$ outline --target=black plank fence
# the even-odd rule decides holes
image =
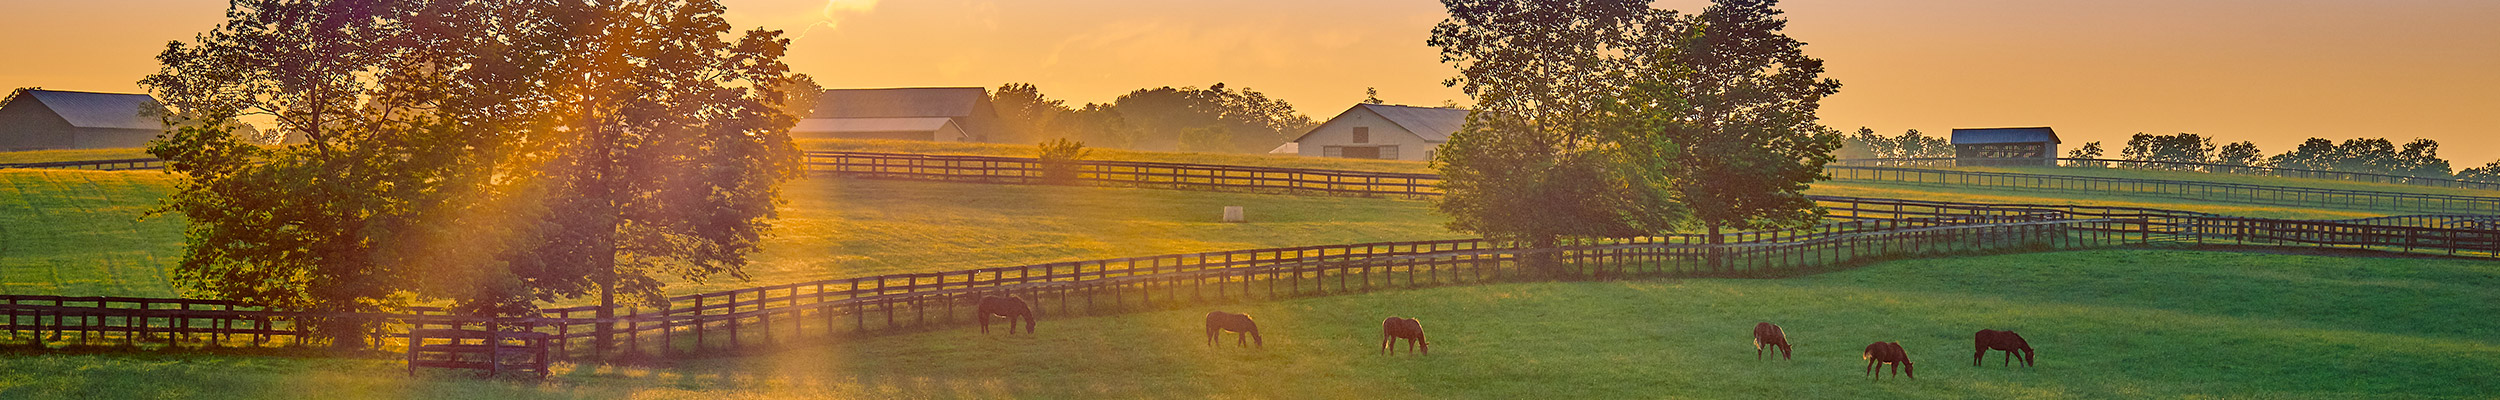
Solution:
[[[2192,243],[2351,248],[2491,258],[2500,253],[2500,231],[2448,226],[2471,216],[2434,216],[2336,221],[2255,219],[2141,208],[1936,202],[1817,196],[1835,222],[1803,230],[1576,241],[1540,250],[1481,240],[1452,240],[1295,247],[1138,257],[817,281],[672,297],[664,307],[620,307],[613,318],[595,318],[596,307],[550,308],[534,316],[491,318],[449,315],[437,309],[413,308],[397,313],[313,313],[272,310],[224,301],[3,295],[6,340],[17,343],[236,346],[318,346],[301,327],[324,320],[353,321],[373,328],[369,338],[387,348],[404,345],[409,330],[485,326],[547,334],[558,344],[557,357],[624,360],[750,351],[832,336],[917,331],[958,326],[972,321],[973,300],[984,293],[1024,296],[1046,318],[1112,314],[1405,288],[1498,282],[1676,277],[1761,277],[1820,271],[1880,260],[1953,253],[2033,251],[2169,243]],[[1087,169],[1096,183],[1215,190],[1277,190],[1346,195],[1422,196],[1430,180],[1379,180],[1321,170],[1241,172],[1255,169],[1198,170],[1181,163]],[[1031,184],[1011,159],[940,168],[885,165],[822,169],[859,177]],[[608,337],[597,335],[602,325],[614,328]]]
[[[2442,177],[2428,177],[2289,168],[2261,167],[2207,163],[2087,158],[2059,158],[2063,166],[2074,168],[2118,168],[2260,175],[2423,186],[2489,190],[2500,190],[2500,183]],[[1962,159],[1944,157],[1940,158],[1881,158],[1836,160],[1830,165],[1851,166],[1932,167],[1956,167]]]
[[[166,167],[162,160],[154,158],[135,158],[131,159],[122,159],[75,161],[0,164],[0,169],[17,168],[100,170],[110,171],[131,170],[147,170],[162,169]]]
[[[2500,213],[2500,197],[2491,197],[2350,190],[2208,182],[1944,170],[1893,167],[1844,166],[1827,166],[1825,170],[1834,180],[1881,181],[1933,185],[2108,193],[2112,192],[2222,202],[2331,208],[2443,213],[2465,212]]]

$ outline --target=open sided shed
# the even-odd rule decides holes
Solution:
[[[1956,151],[1956,165],[1965,166],[2055,166],[2057,161],[2059,139],[2050,127],[2021,127],[2017,128],[1957,128],[1952,130],[1951,142]]]

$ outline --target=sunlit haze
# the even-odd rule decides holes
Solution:
[[[1848,131],[1864,125],[1891,135],[1910,128],[1939,134],[1953,127],[2044,125],[2055,127],[2067,142],[2122,142],[2129,133],[2199,133],[2227,141],[2252,140],[2273,155],[2308,137],[2432,138],[2445,144],[2442,155],[2463,169],[2500,157],[2500,2],[2480,0],[2036,0],[1799,0],[1784,2],[1793,36],[1809,43],[1805,51],[1829,61],[1829,74],[1846,84],[1821,114],[1825,124]],[[995,86],[1010,82],[1033,82],[1047,95],[1076,102],[1102,102],[1136,88],[1217,84],[1260,90],[1322,120],[1360,99],[1369,86],[1391,103],[1434,105],[1467,99],[1439,82],[1454,74],[1423,41],[1445,12],[1430,0],[1081,0],[1057,1],[906,0],[726,0],[734,24],[787,30],[796,41],[788,62],[829,87]],[[126,92],[143,90],[134,82],[157,69],[153,57],[170,40],[187,39],[221,21],[224,2],[209,0],[6,0],[0,2],[0,55],[0,86]],[[1659,1],[1659,7],[1698,12],[1706,0]]]

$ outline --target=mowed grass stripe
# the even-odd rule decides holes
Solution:
[[[10,190],[0,194],[0,221],[8,225],[0,241],[6,252],[0,254],[0,293],[169,297],[175,295],[168,272],[181,252],[180,217],[171,215],[140,219],[169,189],[170,180],[160,172],[110,172],[63,170],[0,170],[0,177]]]
[[[1099,317],[1043,315],[1038,335],[979,334],[972,328],[825,341],[750,357],[689,360],[667,368],[565,366],[548,382],[477,381],[447,370],[402,379],[397,361],[155,355],[55,355],[0,359],[0,398],[122,398],[169,393],[189,397],[287,397],[307,393],[357,393],[370,397],[549,398],[854,398],[859,397],[1226,398],[2480,398],[2500,390],[2498,320],[2460,316],[2492,315],[2500,287],[2500,261],[2330,257],[2252,253],[2139,250],[2099,250],[1894,261],[1831,274],[1776,280],[1721,279],[1505,284],[1395,291]],[[1208,308],[1248,312],[1265,330],[1265,349],[1208,348],[1198,322]],[[2039,350],[2037,367],[2003,367],[1998,353],[1971,367],[1970,333],[1983,327],[2019,331]],[[1392,315],[1421,318],[1434,346],[1430,356],[1378,356],[1380,319]],[[1918,379],[1868,379],[1858,353],[1867,342],[1901,341],[1915,362]],[[1794,361],[1756,361],[1748,337],[1753,322],[1779,322],[1797,345]],[[2320,313],[2330,303],[2357,311]]]

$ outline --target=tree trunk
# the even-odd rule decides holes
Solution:
[[[1558,241],[1556,235],[1533,235],[1530,240],[1530,251],[1525,261],[1530,270],[1549,279],[1558,279],[1564,276],[1559,259],[1559,254],[1555,251]]]
[[[1705,254],[1705,261],[1709,271],[1722,271],[1725,266],[1724,251],[1721,246],[1724,242],[1720,232],[1720,226],[1712,223],[1708,228],[1708,240],[1709,246]]]

